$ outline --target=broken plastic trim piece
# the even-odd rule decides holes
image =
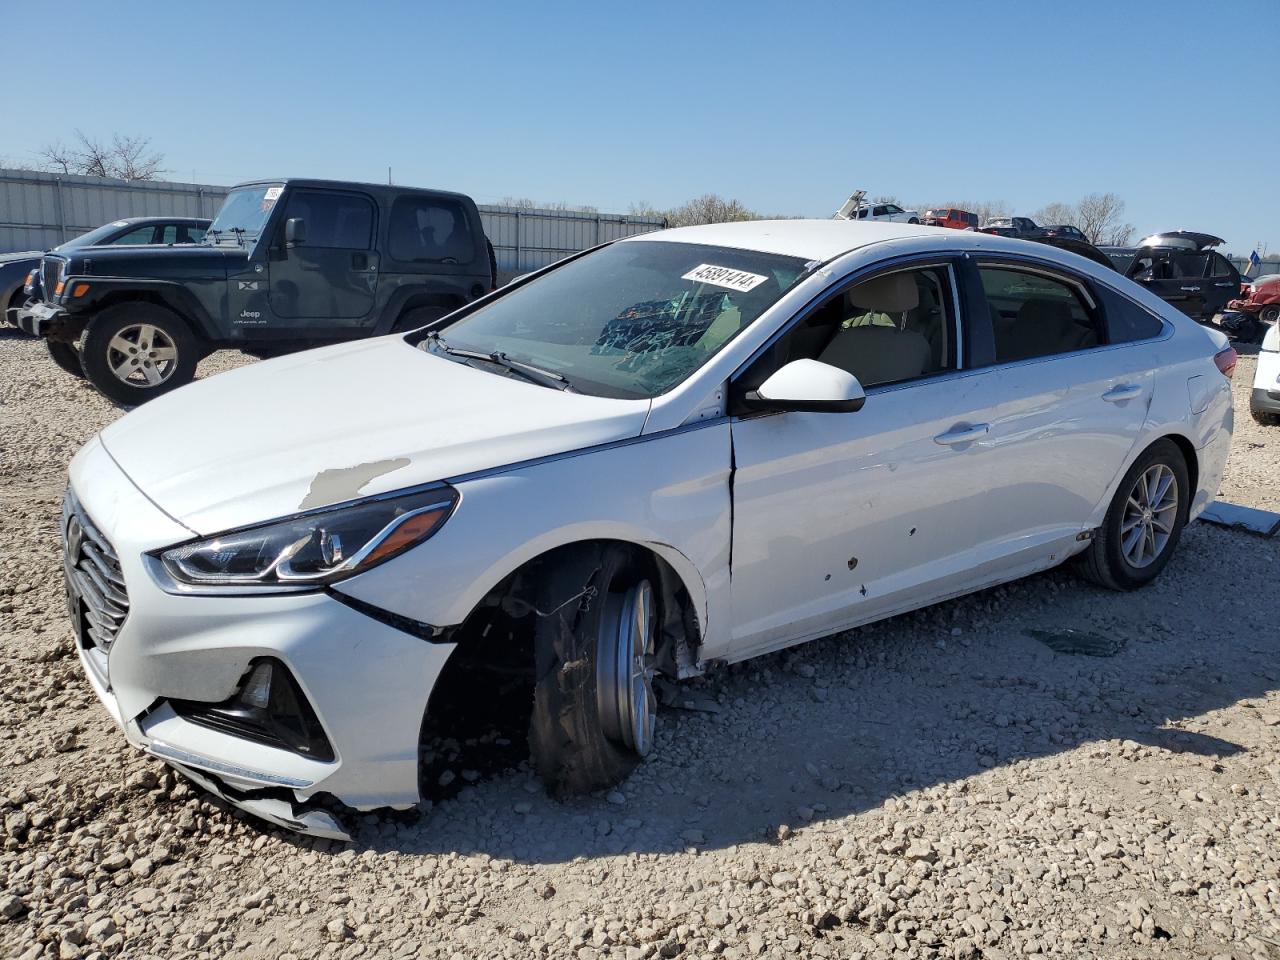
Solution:
[[[351,842],[350,833],[328,812],[315,808],[301,808],[291,802],[273,797],[238,795],[211,776],[173,760],[168,760],[170,765],[198,785],[236,807],[252,815],[289,830],[308,835],[346,842]]]
[[[436,626],[388,611],[330,588],[325,591],[331,598],[373,619],[423,640],[434,643],[444,643],[449,641],[447,628]]]
[[[191,753],[160,740],[153,739],[146,747],[147,751],[171,763],[203,769],[208,771],[268,785],[289,788],[308,788],[314,781],[288,777],[252,770],[210,758]]]

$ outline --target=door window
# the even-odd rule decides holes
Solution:
[[[741,389],[754,389],[784,364],[799,359],[815,359],[855,374],[864,388],[914,380],[957,368],[957,322],[949,267],[933,266],[882,274],[858,282],[827,298],[821,305],[798,320],[738,382]]]
[[[1080,289],[1073,284],[1037,273],[1005,267],[979,266],[979,272],[993,327],[996,363],[1001,363],[1071,352],[1099,345],[1099,339],[1092,309],[1082,298]]]
[[[1211,252],[1210,256],[1212,268],[1212,276],[1220,278],[1232,277],[1237,271],[1226,258],[1219,254]]]
[[[443,198],[420,196],[402,196],[394,202],[391,213],[389,233],[389,253],[393,259],[404,262],[467,264],[475,260],[475,243],[465,209],[461,203]]]
[[[188,225],[182,228],[185,234],[185,238],[180,242],[191,243],[201,243],[205,237],[206,229],[195,225]]]
[[[370,248],[374,215],[372,203],[366,198],[350,194],[303,191],[296,191],[290,195],[284,219],[302,218],[305,222],[307,234],[304,246],[312,248],[325,248],[366,250]],[[281,230],[283,241],[283,220]]]
[[[139,245],[152,244],[154,236],[155,229],[151,224],[128,232],[110,241],[110,245]]]
[[[159,228],[160,236],[156,242],[163,244],[173,244],[177,242],[178,229],[177,225],[170,224]]]

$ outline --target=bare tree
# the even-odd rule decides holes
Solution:
[[[1133,224],[1121,221],[1125,203],[1119,196],[1113,193],[1098,194],[1094,193],[1083,197],[1077,206],[1079,221],[1076,225],[1085,233],[1092,244],[1127,245],[1134,231]]]
[[[1079,210],[1076,206],[1061,202],[1052,202],[1042,207],[1031,216],[1037,223],[1045,225],[1060,225],[1064,224],[1079,227],[1081,226]]]
[[[88,136],[81,131],[76,130],[77,144],[69,147],[58,141],[43,148],[38,154],[48,169],[57,172],[121,179],[131,181],[152,180],[165,171],[162,167],[163,155],[151,150],[149,138],[115,134],[109,143]]]

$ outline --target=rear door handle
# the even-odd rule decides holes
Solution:
[[[357,252],[352,254],[351,261],[351,266],[353,270],[362,271],[369,269],[369,259],[367,254]]]
[[[1184,286],[1179,289],[1185,292],[1199,292],[1202,288],[1198,286]]]
[[[934,437],[935,442],[944,445],[956,445],[971,442],[989,433],[990,425],[985,423],[969,425],[960,425]]]
[[[1234,287],[1239,285],[1228,281],[1222,282],[1216,282],[1214,285],[1217,287]]]
[[[1137,384],[1121,384],[1112,388],[1102,395],[1103,400],[1109,402],[1119,402],[1134,399],[1141,395],[1143,391],[1142,385]]]

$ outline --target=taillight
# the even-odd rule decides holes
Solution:
[[[1232,377],[1238,361],[1238,355],[1234,348],[1229,346],[1215,354],[1214,359],[1215,364],[1221,373],[1228,378]]]

